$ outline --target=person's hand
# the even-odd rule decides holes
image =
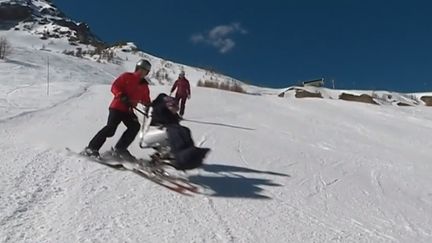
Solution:
[[[145,116],[148,116],[149,111],[150,107],[150,105],[146,105],[145,104],[144,109]]]
[[[123,93],[120,97],[120,101],[124,104],[128,106],[132,105],[131,104],[128,96],[124,94]]]

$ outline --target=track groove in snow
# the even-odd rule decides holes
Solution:
[[[0,218],[0,226],[6,230],[7,239],[12,240],[13,243],[17,240],[23,240],[25,236],[20,229],[18,232],[14,229],[23,227],[29,231],[36,225],[37,225],[38,215],[41,216],[39,210],[46,207],[45,201],[59,193],[61,193],[62,189],[55,186],[53,182],[60,165],[59,163],[50,162],[60,158],[49,151],[44,151],[37,154],[26,165],[24,169],[14,180],[12,186],[16,188],[16,192],[8,197],[8,202],[11,203],[3,208],[2,218]]]

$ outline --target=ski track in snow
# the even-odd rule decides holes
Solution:
[[[25,167],[14,180],[12,185],[15,190],[14,194],[9,195],[7,200],[9,204],[5,205],[0,220],[0,226],[7,231],[6,236],[6,241],[16,242],[21,240],[25,240],[25,232],[29,231],[34,227],[38,225],[36,221],[40,214],[36,209],[46,207],[45,202],[48,198],[55,197],[55,195],[62,192],[62,189],[53,185],[56,174],[59,169],[60,164],[54,164],[46,161],[54,161],[59,158],[48,151],[45,151],[34,155],[30,161],[26,162]],[[25,160],[26,158],[17,157],[12,163],[18,160]],[[17,232],[15,229],[19,229]]]
[[[216,208],[213,200],[209,197],[205,197],[205,199],[208,203],[210,210],[212,211],[218,222],[218,225],[222,227],[223,229],[223,235],[219,235],[219,239],[222,239],[227,238],[228,240],[228,242],[235,242],[235,238],[230,228],[226,219],[220,214]]]
[[[88,87],[85,87],[82,91],[75,94],[69,97],[68,97],[62,101],[60,101],[52,105],[48,106],[44,108],[36,109],[32,109],[31,111],[27,111],[21,112],[13,116],[0,119],[0,123],[2,123],[13,120],[17,118],[23,117],[29,115],[39,112],[49,110],[60,105],[70,101],[77,98],[81,97],[83,95],[87,92]],[[25,107],[20,107],[17,105],[9,101],[6,101],[13,107],[15,107],[19,109],[23,109]]]
[[[243,153],[241,142],[242,141],[238,141],[237,151],[242,162],[246,167],[249,167],[249,164],[245,157],[245,155]]]

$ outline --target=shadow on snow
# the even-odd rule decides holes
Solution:
[[[218,164],[205,164],[200,168],[205,171],[217,174],[217,176],[203,175],[193,175],[188,177],[189,181],[212,191],[208,196],[221,197],[243,198],[258,199],[271,199],[271,197],[263,194],[264,190],[261,186],[273,186],[278,187],[283,185],[276,183],[269,179],[247,177],[238,173],[247,173],[264,174],[268,175],[290,177],[288,174],[266,171],[262,171],[243,167]]]

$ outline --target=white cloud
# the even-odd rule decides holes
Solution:
[[[201,42],[205,40],[205,37],[201,34],[195,34],[191,36],[191,41],[195,43],[197,43]]]
[[[191,36],[191,41],[196,44],[200,43],[204,43],[212,46],[218,49],[220,53],[226,53],[230,51],[236,44],[232,37],[232,35],[239,33],[240,34],[247,34],[247,30],[246,30],[238,23],[233,23],[229,25],[220,25],[213,28],[209,31],[205,33],[201,33],[195,34]]]

